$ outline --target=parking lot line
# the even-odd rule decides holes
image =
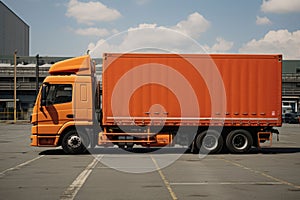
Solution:
[[[60,200],[73,200],[78,192],[86,181],[92,171],[98,163],[103,156],[104,155],[95,157],[93,161],[82,171],[72,183],[64,192],[60,197]]]
[[[252,169],[241,164],[224,158],[220,158],[220,159],[225,161],[226,162],[241,168],[249,171],[253,173],[261,175],[274,181],[277,182],[282,183],[280,184],[287,185],[293,187],[297,189],[300,189],[300,185],[298,185],[294,184],[282,179],[278,178],[275,177],[260,171]]]
[[[151,154],[151,158],[153,162],[154,163],[157,170],[160,176],[164,183],[164,184],[168,190],[173,200],[177,200],[178,199],[176,195],[172,189],[169,182],[168,181],[162,171],[159,167],[157,163],[157,162]]]
[[[46,155],[41,155],[32,159],[22,163],[14,167],[12,167],[1,172],[0,173],[0,178],[4,176],[5,176],[6,173],[10,171],[17,170],[29,164],[30,163],[35,161],[45,156]]]
[[[170,185],[181,185],[185,186],[194,185],[282,185],[282,183],[280,182],[239,182],[234,181],[230,182],[171,182]]]

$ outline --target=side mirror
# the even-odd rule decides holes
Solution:
[[[49,86],[46,85],[42,85],[41,96],[41,101],[40,106],[43,107],[41,106],[46,106],[47,91],[47,87]]]

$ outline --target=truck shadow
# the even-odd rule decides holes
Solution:
[[[134,148],[130,149],[110,148],[101,148],[87,149],[89,150],[81,155],[97,154],[101,155],[101,154],[105,155],[106,154],[133,154],[131,153],[143,154],[193,154],[189,152],[187,148],[179,147],[177,148]],[[252,148],[249,152],[249,153],[244,154],[240,154],[238,155],[260,154],[285,154],[300,153],[300,148],[294,147],[273,147],[271,148],[262,148],[260,149],[256,148]],[[66,153],[61,149],[49,149],[39,153],[39,155],[66,155]],[[222,152],[216,155],[224,154],[222,155],[231,154],[227,152],[226,152]]]
[[[294,147],[271,147],[269,148],[263,148],[259,149],[255,148],[256,149],[251,149],[250,154],[252,153],[253,154],[260,154],[258,153],[265,154],[283,154],[298,153],[300,152],[300,148]]]

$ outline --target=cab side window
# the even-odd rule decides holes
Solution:
[[[72,101],[72,85],[68,84],[59,85],[53,84],[48,86],[47,97],[46,99],[47,105],[58,104],[60,104],[70,102]]]

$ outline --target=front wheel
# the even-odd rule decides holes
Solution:
[[[235,130],[229,133],[226,139],[226,145],[228,149],[231,153],[247,153],[253,144],[253,139],[251,135],[248,131],[240,129],[241,130]]]
[[[79,137],[79,135],[76,130],[71,130],[65,134],[62,140],[62,147],[65,153],[70,154],[80,154],[85,152],[86,150],[86,145],[84,144],[88,144],[88,140],[82,133]]]

